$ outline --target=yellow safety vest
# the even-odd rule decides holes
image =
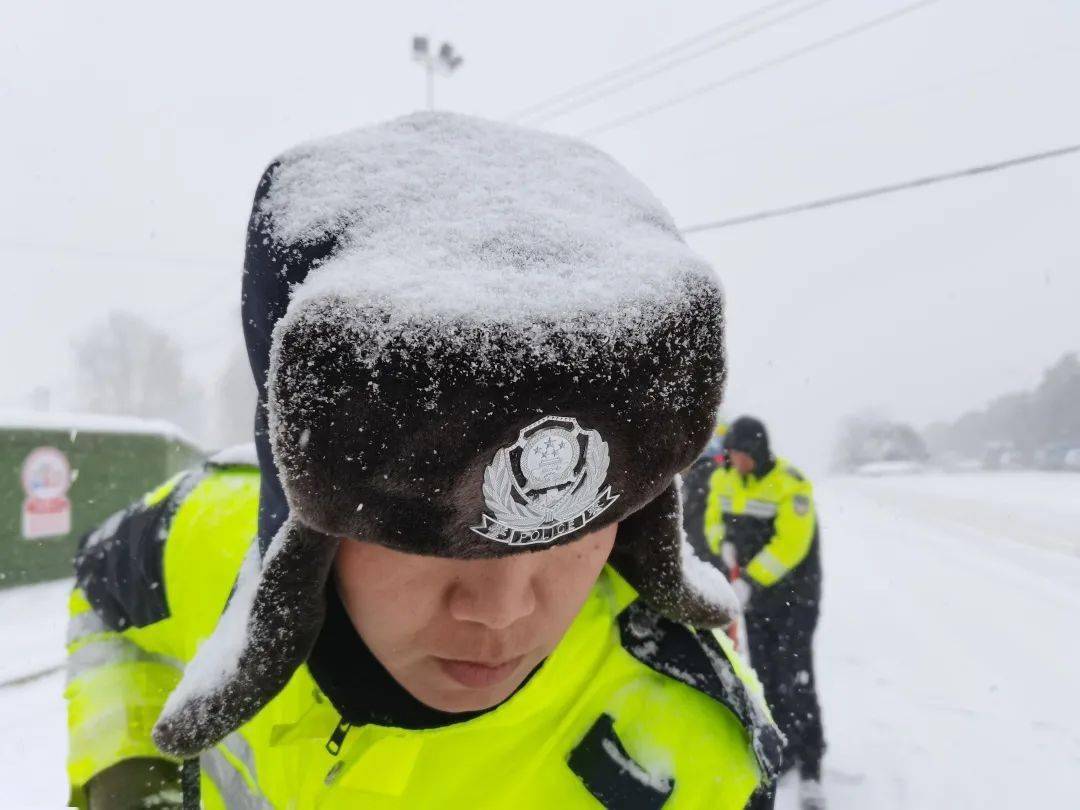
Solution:
[[[523,688],[498,708],[458,724],[425,731],[372,725],[349,729],[304,666],[255,718],[200,757],[204,808],[572,808],[585,807],[746,808],[767,790],[783,743],[769,716],[757,681],[721,634],[701,634],[665,620],[637,601],[635,592],[613,571],[606,567],[561,643]],[[149,732],[183,668],[214,627],[255,531],[259,478],[252,468],[234,467],[181,475],[106,524],[92,547],[137,562],[138,571],[155,570],[154,547],[160,554],[161,583],[145,582],[134,608],[92,608],[88,596],[98,585],[84,577],[71,596],[67,697],[70,741],[68,768],[74,803],[82,802],[83,788],[94,775],[128,757],[160,757]]]
[[[762,546],[746,564],[744,573],[759,585],[769,587],[776,584],[805,559],[810,550],[815,532],[816,520],[811,483],[795,468],[783,459],[777,459],[773,468],[764,476],[742,476],[733,468],[721,467],[714,471],[709,482],[708,502],[705,515],[705,535],[712,553],[719,555],[726,538],[725,519],[742,521],[763,538]]]

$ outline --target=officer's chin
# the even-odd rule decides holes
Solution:
[[[530,656],[521,656],[504,662],[479,662],[440,658],[432,656],[425,660],[423,683],[410,690],[417,699],[434,709],[450,713],[474,712],[490,709],[504,701],[518,688],[535,665]]]

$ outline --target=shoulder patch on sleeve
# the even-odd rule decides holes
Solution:
[[[568,765],[589,792],[604,808],[631,808],[643,810],[660,809],[674,790],[673,780],[652,775],[631,758],[615,732],[613,719],[609,714],[603,714],[569,755]]]
[[[811,501],[809,497],[802,494],[793,496],[793,510],[798,515],[803,516],[809,513],[811,505]]]
[[[780,769],[784,738],[772,720],[760,697],[752,693],[737,675],[723,648],[709,632],[699,632],[665,618],[638,600],[627,607],[618,617],[622,645],[633,657],[653,670],[686,684],[716,700],[730,710],[750,734],[755,755],[766,780],[773,781]]]
[[[82,539],[75,561],[76,583],[96,613],[110,629],[120,631],[132,627],[144,627],[169,617],[163,573],[163,550],[173,515],[184,498],[203,477],[195,471],[182,476],[168,495],[149,504],[140,501],[112,515],[100,526]]]

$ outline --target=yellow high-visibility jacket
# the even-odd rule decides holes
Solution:
[[[722,544],[730,543],[744,575],[763,588],[770,588],[785,580],[791,572],[806,561],[814,546],[817,535],[817,519],[814,506],[812,485],[797,469],[783,459],[776,459],[774,466],[763,476],[750,475],[744,478],[735,469],[725,466],[717,468],[710,477],[705,518],[706,540],[714,554],[720,555]]]
[[[588,807],[769,808],[782,741],[761,698],[760,686],[721,634],[695,631],[665,620],[638,601],[632,588],[606,567],[561,643],[525,685],[500,707],[457,724],[419,731],[376,725],[348,728],[305,666],[256,717],[200,757],[203,804],[208,808],[584,808]],[[259,477],[250,467],[209,468],[180,476],[110,520],[86,540],[70,605],[67,700],[70,742],[68,769],[74,803],[85,802],[83,788],[94,775],[129,757],[161,757],[151,739],[151,729],[183,667],[213,628],[255,533]]]

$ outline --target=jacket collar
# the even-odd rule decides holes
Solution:
[[[487,711],[454,715],[435,711],[413,699],[436,723],[402,725],[399,718],[388,716],[368,719],[367,724],[386,728],[409,729],[422,734],[448,732],[484,724],[504,726],[520,723],[541,712],[557,712],[589,690],[590,680],[612,648],[619,644],[615,617],[638,596],[633,590],[611,567],[605,567],[578,614],[557,647],[519,689],[504,702]],[[296,703],[295,720],[274,725],[271,732],[271,745],[288,745],[312,739],[327,739],[342,721],[344,715],[326,693],[310,661],[295,674],[286,692],[303,696]],[[424,718],[424,713],[419,711],[409,717],[414,720]],[[404,692],[403,688],[394,681],[393,686]]]

